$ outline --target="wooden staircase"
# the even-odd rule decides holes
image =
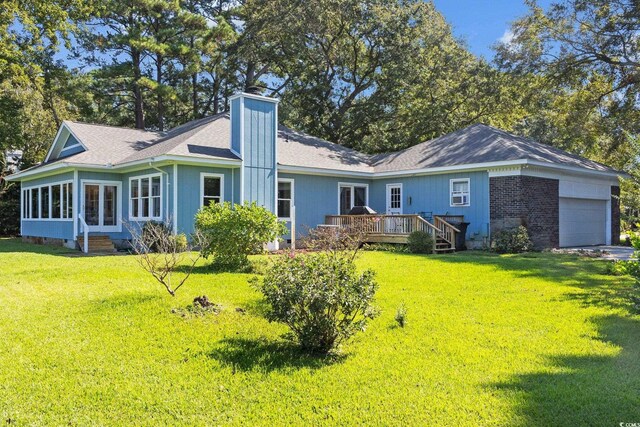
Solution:
[[[451,243],[446,240],[441,236],[437,236],[434,249],[436,253],[448,253],[455,252],[455,244]]]
[[[112,253],[116,252],[115,246],[111,240],[108,236],[89,236],[88,241],[88,247],[89,253],[100,253],[105,254]],[[79,236],[77,242],[81,251],[84,244],[84,236]]]

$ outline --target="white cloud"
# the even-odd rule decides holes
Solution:
[[[500,43],[507,44],[511,44],[515,37],[515,35],[511,29],[506,29],[503,34],[498,40]]]

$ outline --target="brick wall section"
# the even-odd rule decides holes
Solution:
[[[620,186],[612,186],[611,189],[611,243],[615,245],[620,243],[620,198],[619,200],[620,192]]]
[[[540,249],[559,246],[559,180],[526,176],[490,177],[490,225],[492,233],[522,225],[527,228],[536,249]]]

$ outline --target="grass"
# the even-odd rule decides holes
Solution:
[[[383,312],[366,331],[347,344],[339,355],[326,358],[307,357],[281,337],[287,329],[264,320],[262,299],[247,284],[248,275],[196,273],[173,299],[144,274],[131,256],[87,257],[61,249],[23,244],[13,240],[0,241],[0,425],[219,425],[223,424],[274,425],[611,425],[640,420],[640,316],[631,314],[627,296],[632,286],[629,278],[605,275],[605,262],[562,255],[538,254],[503,256],[472,252],[440,256],[424,256],[379,252],[364,252],[358,263],[377,270],[380,287],[376,304]],[[187,306],[195,296],[204,294],[223,307],[221,313],[183,318],[170,310]],[[408,326],[399,328],[393,317],[403,301],[407,310]]]

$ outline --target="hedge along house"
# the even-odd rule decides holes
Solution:
[[[538,248],[618,243],[619,233],[618,172],[599,163],[483,125],[475,125],[395,153],[371,156],[278,125],[277,100],[244,92],[231,98],[231,111],[187,123],[166,133],[64,121],[43,163],[8,177],[22,184],[21,233],[24,238],[82,248],[85,233],[98,249],[126,243],[130,236],[123,222],[140,223],[153,220],[169,222],[175,232],[191,233],[197,209],[208,203],[256,201],[296,228],[298,234],[323,223],[344,224],[354,217],[347,215],[354,206],[366,205],[385,215],[377,216],[372,235],[404,235],[415,229],[426,229],[451,244],[449,217],[457,216],[470,224],[463,239],[474,246],[487,243],[493,232],[525,224]]]

